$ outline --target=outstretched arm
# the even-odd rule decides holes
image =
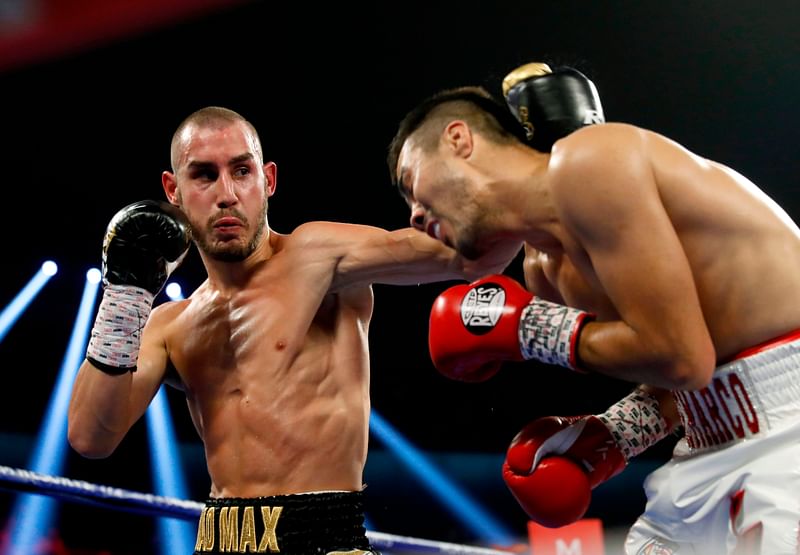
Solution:
[[[320,253],[320,257],[332,259],[335,266],[332,289],[376,283],[399,285],[408,285],[458,279],[472,279],[488,274],[502,271],[513,259],[522,247],[521,243],[514,249],[494,252],[478,260],[467,260],[442,243],[413,228],[405,228],[392,231],[365,225],[324,222],[313,222],[299,227],[293,234],[295,238]]]

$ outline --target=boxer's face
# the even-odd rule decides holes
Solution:
[[[241,261],[251,254],[262,238],[265,230],[268,199],[274,192],[276,172],[274,163],[262,164],[260,151],[255,138],[245,123],[238,122],[203,127],[189,126],[182,137],[183,147],[176,170],[176,199],[191,223],[193,238],[200,249],[212,258],[225,261]]]
[[[479,244],[479,232],[481,228],[482,214],[470,191],[470,181],[462,169],[460,161],[444,148],[426,151],[409,138],[403,146],[398,159],[397,175],[399,192],[411,209],[410,225],[441,241],[467,258],[474,259],[482,254]]]

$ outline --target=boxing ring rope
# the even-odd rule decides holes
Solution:
[[[0,489],[17,493],[27,493],[45,495],[63,500],[156,517],[167,517],[193,521],[197,521],[204,505],[200,502],[179,499],[138,492],[57,476],[48,475],[26,470],[0,465]],[[508,552],[491,549],[389,534],[367,530],[367,536],[375,548],[381,550],[411,550],[417,553],[437,553],[457,555],[507,555]]]

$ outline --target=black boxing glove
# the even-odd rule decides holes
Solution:
[[[103,246],[103,279],[105,284],[124,285],[135,286],[147,290],[154,296],[161,290],[169,276],[180,263],[187,252],[190,244],[189,225],[185,216],[180,209],[164,201],[144,200],[129,205],[117,212],[108,225]]]
[[[502,86],[503,95],[510,110],[526,130],[529,145],[542,152],[549,152],[555,141],[586,125],[605,122],[602,105],[594,83],[578,70],[568,67],[558,68],[554,71],[545,63],[530,63],[519,67],[512,71],[504,78]]]
[[[190,246],[189,222],[179,208],[163,201],[143,200],[129,205],[117,212],[108,224],[103,245],[102,268],[104,291],[87,350],[87,359],[100,370],[115,375],[135,370],[139,352],[141,332],[152,308],[153,300],[164,285],[169,276],[183,260]]]

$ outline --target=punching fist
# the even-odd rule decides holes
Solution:
[[[474,382],[486,380],[499,370],[502,361],[519,361],[532,358],[543,362],[575,368],[575,355],[578,333],[589,313],[546,301],[533,295],[514,280],[504,275],[491,275],[468,284],[456,285],[444,291],[435,301],[431,311],[429,323],[429,349],[433,364],[443,374],[453,379]]]
[[[172,272],[180,263],[188,251],[190,245],[189,224],[180,209],[166,202],[151,200],[144,200],[128,205],[115,214],[108,225],[103,245],[103,277],[106,284],[137,286],[155,295],[159,292]]]
[[[605,121],[603,110],[598,93],[593,83],[583,74],[575,69],[567,67],[558,68],[554,71],[545,63],[529,63],[514,69],[503,79],[502,90],[508,106],[516,118],[524,126],[528,139],[528,143],[534,148],[543,152],[549,152],[555,141],[584,126]]]

